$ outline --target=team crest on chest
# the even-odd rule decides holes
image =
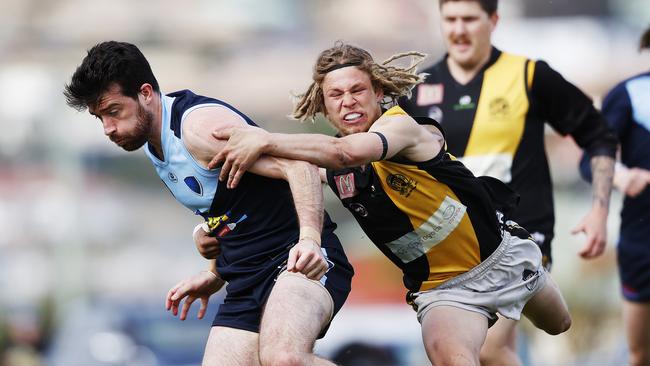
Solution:
[[[355,173],[351,172],[347,174],[334,176],[334,180],[336,184],[339,193],[339,197],[342,199],[352,197],[358,194],[358,190],[356,188],[354,178],[354,174]]]
[[[411,193],[417,186],[417,182],[414,180],[404,175],[400,174],[390,174],[386,179],[387,185],[392,189],[399,192],[403,196],[408,197]]]
[[[509,103],[505,98],[499,97],[490,101],[489,106],[489,110],[491,115],[500,117],[508,115],[510,111]]]

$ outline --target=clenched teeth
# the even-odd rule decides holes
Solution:
[[[359,113],[350,113],[346,115],[345,115],[344,119],[347,121],[353,120],[361,117],[361,114]]]

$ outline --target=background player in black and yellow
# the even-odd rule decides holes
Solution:
[[[491,44],[491,35],[498,22],[497,0],[440,0],[441,28],[448,53],[440,62],[422,71],[429,74],[424,82],[416,87],[411,99],[401,99],[400,104],[409,114],[416,116],[428,116],[440,122],[445,129],[449,151],[461,160],[476,175],[490,175],[503,181],[520,194],[521,200],[512,217],[530,232],[545,256],[545,265],[550,269],[551,259],[551,244],[554,234],[554,210],[551,180],[544,145],[544,126],[546,122],[562,135],[571,135],[578,144],[590,154],[594,177],[592,209],[573,231],[586,233],[586,241],[579,254],[585,258],[595,258],[603,252],[606,241],[606,223],[612,180],[616,139],[588,97],[543,61],[536,61],[498,50]],[[520,365],[515,352],[515,322],[503,321],[491,329],[482,354],[482,360],[485,365]]]
[[[387,257],[403,271],[404,284],[409,291],[407,298],[416,309],[427,354],[435,365],[478,365],[480,349],[489,326],[496,320],[496,312],[517,320],[522,312],[537,326],[554,335],[569,329],[571,319],[559,290],[542,265],[542,253],[525,230],[512,222],[501,223],[497,209],[505,210],[513,201],[515,195],[505,184],[491,177],[478,178],[446,152],[444,135],[436,122],[426,118],[417,122],[398,106],[389,107],[422,79],[411,70],[375,63],[369,53],[356,47],[340,43],[320,54],[314,67],[313,82],[294,110],[294,116],[300,119],[311,118],[322,112],[340,132],[341,138],[315,134],[271,134],[258,128],[228,129],[213,133],[218,138],[229,138],[228,143],[209,165],[223,163],[221,176],[231,187],[237,184],[242,172],[262,154],[309,161],[327,169],[321,171],[322,177],[350,211],[368,236]]]

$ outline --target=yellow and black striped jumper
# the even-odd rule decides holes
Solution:
[[[437,287],[445,281],[468,271],[486,259],[501,243],[501,234],[494,196],[499,197],[499,202],[511,202],[514,198],[514,193],[498,180],[489,178],[477,178],[443,148],[434,158],[423,162],[414,162],[395,158],[373,162],[363,167],[327,171],[328,184],[353,215],[373,243],[394,263],[404,272],[404,285],[412,292],[427,290]],[[400,107],[393,107],[383,114],[406,114]],[[435,121],[426,118],[417,121],[421,123],[431,123],[439,127]]]
[[[428,74],[424,82],[415,88],[410,99],[401,99],[400,104],[409,115],[416,116],[427,116],[439,122],[445,128],[449,152],[455,156],[477,176],[488,175],[503,181],[521,196],[520,202],[510,217],[531,232],[535,240],[541,247],[545,263],[550,266],[551,256],[550,243],[554,235],[554,210],[550,172],[545,151],[544,138],[546,122],[561,135],[571,135],[578,144],[593,156],[599,155],[614,156],[616,149],[616,138],[602,117],[595,109],[590,99],[575,86],[567,81],[546,63],[507,53],[493,47],[489,60],[473,79],[462,85],[453,78],[447,64],[447,56],[434,65],[422,71]]]

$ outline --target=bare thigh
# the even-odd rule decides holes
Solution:
[[[486,339],[481,349],[480,360],[482,366],[490,366],[495,365],[506,366],[518,366],[522,364],[517,355],[516,348],[517,321],[500,316],[498,320],[488,331]]]
[[[211,330],[208,339],[202,364],[202,366],[211,366],[215,365],[224,366],[250,366],[260,365],[259,358],[259,350],[258,346],[259,342],[259,335],[254,332],[232,328],[218,326],[214,326]]]
[[[554,335],[567,331],[571,324],[571,318],[567,306],[555,281],[551,278],[550,274],[547,274],[547,280],[543,288],[528,301],[523,310],[524,315],[538,328],[543,330],[548,333]]]
[[[479,365],[479,350],[484,341],[488,327],[488,319],[483,314],[451,306],[436,306],[427,312],[422,320],[422,328],[423,340],[427,354],[432,363],[436,365]]]
[[[650,363],[650,303],[638,303],[625,300],[623,303],[623,314],[629,347],[632,359],[638,360],[637,364]]]
[[[316,339],[325,326],[330,320],[333,309],[333,302],[329,293],[322,285],[307,279],[302,275],[290,273],[286,273],[279,277],[268,299],[262,318],[260,334],[260,345],[262,349],[268,347],[275,350],[282,350],[300,353],[311,353]]]

